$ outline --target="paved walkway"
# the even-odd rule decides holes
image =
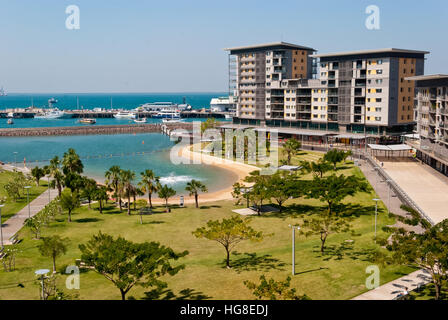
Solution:
[[[410,292],[414,290],[431,282],[430,274],[423,270],[419,270],[412,273],[408,275],[383,285],[375,289],[373,289],[363,294],[352,299],[353,300],[394,300],[404,293],[402,292],[406,291]]]
[[[28,206],[25,206],[24,208],[5,222],[2,224],[3,232],[4,245],[10,245],[11,243],[9,239],[19,231],[23,226],[25,220],[29,217]],[[31,217],[35,215],[39,212],[49,203],[49,199],[48,190],[42,193],[42,194],[32,201],[30,203],[30,213]],[[57,190],[50,189],[50,201],[57,197],[58,193]]]
[[[404,160],[390,161],[384,161],[384,169],[389,175],[409,196],[436,224],[448,218],[448,179],[433,169],[414,160]]]

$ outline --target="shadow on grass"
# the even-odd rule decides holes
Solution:
[[[76,223],[87,223],[94,222],[103,221],[102,219],[94,218],[84,218],[80,219],[74,220]]]
[[[177,295],[170,289],[157,288],[150,291],[144,292],[145,296],[141,300],[202,300],[211,299],[212,297],[206,295],[201,292],[197,291],[194,289],[189,288],[181,290]]]
[[[283,207],[282,212],[278,211],[279,212],[274,212],[264,213],[259,217],[272,217],[277,218],[284,219],[292,217],[296,217],[300,215],[308,214],[316,212],[320,207],[310,206],[311,205],[295,204],[291,204],[293,205]],[[278,205],[274,204],[269,205],[275,208],[280,209]]]
[[[344,242],[338,245],[328,245],[325,249],[324,254],[321,254],[320,246],[316,246],[314,252],[318,252],[320,255],[319,257],[323,258],[324,261],[337,260],[337,261],[342,260],[345,258],[367,262],[375,263],[375,256],[377,252],[375,248],[369,249],[354,249],[354,242]]]
[[[272,269],[283,271],[285,266],[286,264],[278,259],[274,258],[269,254],[258,256],[257,253],[241,253],[235,252],[232,254],[238,258],[232,259],[230,264],[232,269],[239,273],[243,271],[268,271]],[[222,267],[226,269],[225,260],[222,263]]]
[[[315,272],[323,270],[327,270],[330,268],[326,267],[319,267],[321,268],[312,269],[304,271],[298,272],[295,273],[295,275],[307,274],[308,273]]]
[[[146,221],[148,222],[143,221],[143,225],[147,225],[158,224],[162,224],[166,222],[164,221],[160,221],[156,220],[154,221]],[[141,223],[139,222],[138,222],[139,224]]]
[[[202,205],[204,206],[199,206],[199,209],[207,209],[218,208],[222,208],[222,206],[218,205]]]

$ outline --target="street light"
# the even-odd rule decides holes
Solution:
[[[17,156],[18,152],[13,152],[14,156],[14,166],[16,169],[17,165]]]
[[[40,269],[36,271],[35,272],[36,275],[41,277],[42,296],[42,300],[45,300],[45,296],[44,283],[45,275],[51,271],[48,269]]]
[[[295,229],[300,230],[300,227],[298,226],[289,225],[289,226],[292,230],[292,275],[295,275]]]
[[[380,199],[376,198],[372,200],[376,202],[375,209],[375,234],[374,236],[375,242],[376,244],[377,232],[377,223],[378,207],[378,201],[380,201]]]
[[[4,204],[0,204],[0,236],[1,246],[2,250],[4,248],[3,239],[2,223],[1,212],[2,207],[4,207]]]
[[[29,218],[31,218],[30,208],[29,193],[29,188],[30,190],[31,186],[26,186],[24,187],[27,191],[27,198],[28,208]]]
[[[393,180],[389,179],[385,181],[387,182],[389,187],[388,190],[388,213],[390,213],[391,201],[391,182],[392,184]]]
[[[47,175],[48,183],[48,203],[52,202],[51,201],[50,188],[50,174]]]

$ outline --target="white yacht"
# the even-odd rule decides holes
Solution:
[[[35,115],[34,118],[37,119],[57,119],[64,118],[65,114],[66,116],[65,112],[60,110],[56,108],[52,109],[49,109]]]
[[[179,104],[175,104],[171,102],[156,102],[152,103],[146,103],[135,109],[135,111],[141,112],[145,112],[156,113],[162,111],[170,111],[177,110],[181,111],[190,110],[192,109],[191,105],[185,103]]]
[[[119,119],[134,119],[136,118],[136,114],[132,112],[126,111],[119,111],[118,113],[114,114],[114,118]]]
[[[135,123],[140,123],[138,124],[146,123],[147,121],[147,119],[145,118],[141,118],[133,120]]]
[[[166,119],[164,118],[172,119],[174,118],[179,119],[181,118],[179,110],[163,110],[153,115],[154,118],[159,118]]]
[[[7,118],[14,118],[14,114],[15,116],[14,112],[8,112],[7,114]]]

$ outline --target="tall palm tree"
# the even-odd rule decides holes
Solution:
[[[53,187],[57,188],[59,197],[61,196],[62,189],[63,185],[63,174],[60,169],[60,166],[61,162],[58,156],[55,156],[54,158],[50,160],[50,164],[48,167],[49,173],[50,175],[53,179],[51,183],[51,187]]]
[[[170,197],[174,196],[176,193],[176,191],[170,187],[166,186],[168,185],[162,185],[164,186],[159,185],[158,190],[158,197],[165,200],[166,211],[167,213],[170,212],[169,205],[168,201]]]
[[[156,176],[152,170],[144,170],[146,171],[140,173],[141,177],[141,181],[139,183],[139,187],[140,185],[142,191],[146,193],[148,193],[148,197],[150,208],[153,208],[152,201],[152,194],[158,191],[158,188],[160,177]]]
[[[292,139],[288,139],[283,145],[283,154],[284,152],[287,156],[287,161],[288,165],[290,165],[292,156],[297,154],[301,147],[301,142],[295,139],[296,138],[290,138]]]
[[[71,173],[81,174],[83,172],[83,168],[84,168],[79,156],[74,149],[70,148],[69,148],[67,152],[64,153],[62,163],[63,170],[64,174]]]
[[[130,210],[131,210],[130,206],[131,202],[130,200],[132,192],[132,191],[134,187],[132,183],[135,178],[135,172],[131,170],[122,170],[121,173],[120,178],[123,189],[126,195],[128,200],[127,213],[129,215],[131,214]]]
[[[196,208],[198,208],[199,207],[198,202],[198,193],[201,192],[208,192],[208,191],[205,185],[201,182],[193,179],[189,182],[188,182],[186,187],[185,190],[188,191],[190,196],[194,195],[195,199]]]
[[[119,200],[120,212],[122,209],[122,203],[120,189],[120,177],[122,169],[118,166],[114,164],[105,174],[106,179],[106,183],[114,192],[114,197]]]

